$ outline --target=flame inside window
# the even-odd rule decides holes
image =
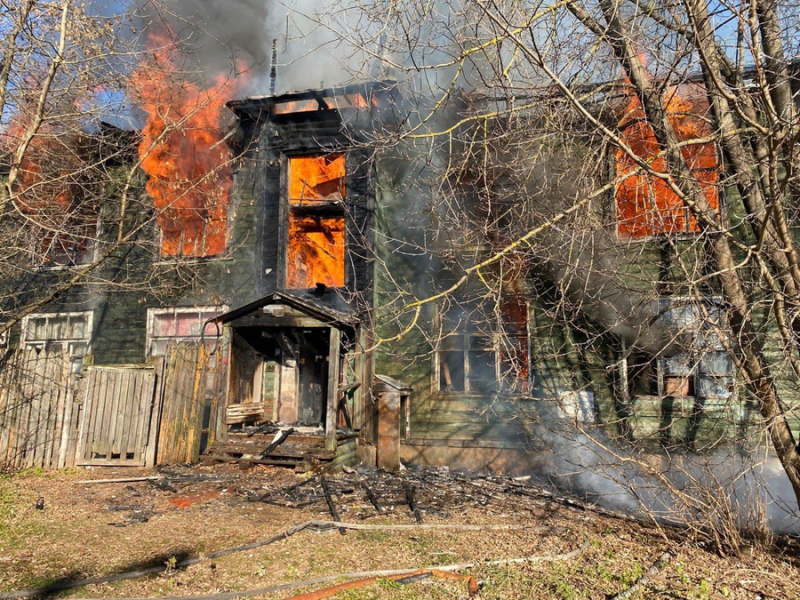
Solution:
[[[335,202],[343,200],[345,189],[345,158],[342,153],[322,156],[297,157],[290,159],[290,172],[289,193],[290,205],[300,205],[315,202]]]
[[[289,210],[287,268],[287,287],[292,288],[309,288],[321,283],[330,287],[340,287],[345,285],[345,217],[342,203],[345,192],[345,156],[341,154],[332,154],[290,158],[288,182]]]
[[[685,205],[664,180],[643,172],[623,150],[616,149],[614,155],[616,173],[619,180],[616,187],[617,232],[620,237],[637,238],[665,234],[700,232],[700,227]],[[674,88],[668,92],[666,104],[667,115],[681,143],[710,138],[713,132],[703,113],[708,111],[708,103],[699,91],[683,85],[682,89]],[[630,91],[620,125],[621,137],[637,156],[649,162],[655,171],[665,173],[668,168],[652,127],[647,121],[639,98]],[[684,145],[681,151],[693,175],[702,188],[711,208],[719,212],[719,197],[717,189],[719,166],[713,142],[699,142]]]

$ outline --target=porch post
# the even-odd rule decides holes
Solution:
[[[337,447],[336,431],[337,427],[337,414],[339,391],[339,366],[340,344],[340,331],[333,327],[330,329],[329,344],[328,369],[327,396],[327,406],[325,428],[325,448],[330,451],[335,451]]]

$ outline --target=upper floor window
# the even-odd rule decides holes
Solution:
[[[93,312],[84,312],[32,314],[24,318],[22,324],[22,336],[21,343],[24,348],[39,348],[47,350],[66,350],[71,358],[71,372],[79,373],[82,368],[84,355],[89,353],[92,328],[92,318]]]
[[[624,150],[617,148],[612,152],[616,178],[615,197],[618,236],[624,238],[640,238],[666,234],[689,234],[699,232],[700,228],[694,216],[664,180],[643,171]],[[714,131],[705,116],[710,108],[701,86],[693,83],[670,88],[666,95],[666,112],[680,142],[709,139]],[[653,171],[667,173],[667,164],[653,130],[646,117],[638,96],[628,89],[624,96],[624,109],[618,125],[621,138],[636,155],[650,164]],[[697,142],[683,145],[681,151],[690,171],[701,187],[712,210],[719,212],[720,200],[718,189],[719,163],[713,141]]]
[[[216,344],[218,328],[212,324],[207,324],[208,320],[220,315],[225,311],[225,307],[190,307],[187,308],[148,309],[147,348],[147,356],[164,356],[170,344],[181,341],[198,341],[202,339],[209,345]]]
[[[331,287],[340,287],[345,285],[345,210],[344,206],[346,166],[345,154],[331,154],[291,157],[288,162],[288,242],[286,262],[286,284],[288,288],[311,288],[319,284]]]
[[[100,222],[99,215],[89,215],[73,216],[70,221],[63,224],[59,231],[45,233],[40,241],[42,267],[56,267],[73,266],[90,264],[94,261],[96,244],[100,229]]]
[[[510,298],[489,310],[484,306],[454,304],[439,312],[440,337],[435,355],[435,389],[444,393],[461,393],[482,394],[506,391],[526,391],[528,386],[529,362],[527,324],[527,304],[518,298]]]

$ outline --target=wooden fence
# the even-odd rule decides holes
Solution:
[[[169,348],[163,369],[161,396],[163,400],[161,408],[159,437],[156,464],[192,463],[198,460],[200,452],[209,446],[225,427],[224,400],[225,368],[223,357],[201,344],[191,343],[177,343]]]
[[[7,353],[0,364],[0,468],[19,469],[36,467],[47,468],[62,468],[74,465],[81,412],[81,399],[79,377],[71,374],[71,361],[67,351],[50,351],[30,349]]]
[[[154,466],[157,423],[152,416],[158,414],[158,405],[161,399],[155,395],[156,375],[152,367],[121,368],[107,367],[89,367],[84,379],[86,390],[78,448],[77,465]]]
[[[74,363],[65,351],[15,350],[0,358],[0,469],[14,470],[35,467],[51,469],[80,465],[150,466],[157,464],[196,462],[202,452],[225,428],[224,402],[225,364],[222,356],[197,343],[176,343],[170,347],[165,358],[156,360],[156,367],[90,367],[81,375],[71,373]]]

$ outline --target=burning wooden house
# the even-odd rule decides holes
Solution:
[[[192,271],[193,283],[167,298],[135,292],[100,297],[80,288],[24,320],[17,345],[29,349],[61,347],[90,384],[69,396],[85,410],[62,431],[77,440],[78,464],[150,464],[154,461],[228,460],[307,467],[321,463],[339,465],[360,460],[396,469],[400,459],[417,463],[520,470],[535,460],[535,429],[544,417],[609,427],[629,438],[675,443],[735,438],[746,429],[752,408],[737,399],[731,361],[707,324],[721,321],[713,294],[700,301],[682,295],[677,285],[645,303],[670,335],[697,338],[690,350],[661,352],[627,346],[611,327],[594,337],[589,327],[572,329],[557,323],[536,286],[558,285],[557,260],[534,271],[522,261],[505,261],[491,292],[459,283],[461,257],[478,263],[511,239],[520,201],[483,192],[502,189],[508,173],[488,185],[485,175],[473,176],[468,162],[457,179],[467,203],[453,208],[457,219],[443,249],[452,262],[419,252],[429,219],[447,221],[427,208],[428,199],[397,190],[394,162],[375,151],[381,128],[404,120],[396,87],[388,81],[337,88],[248,98],[227,104],[238,120],[234,134],[202,141],[206,154],[150,123],[144,138],[166,140],[165,148],[147,155],[148,189],[159,212],[153,234],[159,249],[143,259],[156,270],[178,264]],[[614,250],[656,284],[672,258],[659,236],[681,234],[688,249],[698,226],[658,182],[630,176],[612,192]],[[125,402],[107,399],[109,386],[135,381],[125,369],[147,369],[163,358],[158,376]],[[212,178],[202,173],[195,187],[166,168],[178,158],[201,168],[206,160],[227,165],[234,153],[239,157]],[[709,144],[688,145],[703,180],[713,189],[719,170]],[[651,136],[639,126],[633,106],[620,126],[630,142],[649,157]],[[45,417],[31,409],[0,417],[0,427],[17,428]],[[181,371],[173,348],[176,342],[195,344],[199,359]],[[415,310],[395,313],[401,281],[409,283],[406,305],[427,297]],[[6,440],[0,459],[29,453],[30,442],[15,446]],[[138,447],[124,434],[136,414]],[[615,156],[617,170],[631,169],[623,156]],[[700,136],[688,118],[687,138]],[[592,295],[616,307],[610,296]],[[631,251],[630,240],[644,240]],[[102,433],[113,422],[113,434]]]

